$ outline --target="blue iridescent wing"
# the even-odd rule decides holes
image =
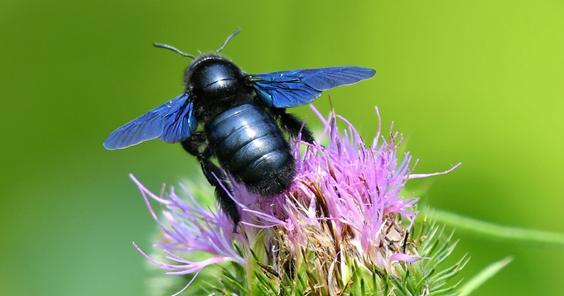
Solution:
[[[279,108],[294,107],[306,104],[311,102],[320,96],[322,91],[328,90],[339,86],[348,85],[373,77],[376,72],[372,69],[350,66],[336,67],[313,69],[307,69],[257,74],[249,75],[250,81],[258,95],[267,106]]]
[[[183,94],[152,110],[119,128],[110,134],[103,144],[105,148],[110,150],[126,148],[148,140],[158,138],[167,143],[174,143],[182,141],[188,138],[197,127],[197,123],[193,111],[193,106],[187,95]]]

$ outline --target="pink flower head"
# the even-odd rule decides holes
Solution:
[[[325,119],[314,109],[325,126],[322,136],[313,144],[292,140],[293,153],[296,159],[298,172],[291,187],[281,195],[268,199],[251,194],[245,189],[244,185],[233,182],[233,198],[241,209],[241,221],[238,232],[234,234],[231,220],[217,208],[204,208],[183,188],[185,199],[178,197],[173,187],[166,196],[157,196],[150,192],[133,177],[134,181],[139,187],[153,216],[163,229],[162,241],[154,246],[163,250],[172,263],[159,262],[144,254],[150,260],[173,274],[197,274],[206,266],[227,261],[234,262],[248,271],[252,262],[258,260],[257,264],[275,274],[285,273],[292,278],[291,270],[299,270],[300,264],[311,264],[323,275],[318,279],[327,290],[340,286],[338,279],[343,277],[343,268],[352,260],[369,268],[374,268],[395,274],[392,264],[399,261],[409,263],[422,259],[413,245],[407,243],[410,228],[417,214],[415,208],[418,198],[401,196],[401,191],[409,179],[426,177],[439,174],[411,175],[409,153],[398,153],[398,148],[401,144],[401,136],[392,132],[388,138],[382,137],[379,130],[369,148],[351,124],[343,118],[332,113]],[[149,197],[163,205],[162,218],[158,218],[149,204]],[[211,255],[206,259],[190,259],[195,252],[204,252]],[[339,131],[336,121],[343,121],[347,127],[344,131]],[[305,145],[305,151],[299,151]]]

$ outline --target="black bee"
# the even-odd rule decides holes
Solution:
[[[144,141],[157,138],[168,143],[180,143],[187,152],[196,156],[209,183],[215,187],[215,194],[223,210],[233,221],[236,229],[240,216],[236,203],[229,196],[232,190],[224,171],[212,162],[210,158],[215,157],[220,165],[236,182],[244,184],[248,191],[266,197],[279,194],[289,188],[296,173],[295,162],[282,128],[294,138],[301,132],[302,141],[314,142],[312,134],[295,115],[286,113],[286,108],[307,104],[319,97],[323,91],[344,85],[349,85],[373,77],[375,70],[352,66],[294,70],[259,74],[248,74],[228,59],[218,54],[239,30],[228,37],[220,48],[213,53],[195,56],[184,53],[170,45],[158,44],[154,46],[166,48],[193,59],[185,71],[184,90],[182,94],[112,132],[103,144],[109,150],[126,148]]]

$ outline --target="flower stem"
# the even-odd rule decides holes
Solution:
[[[487,236],[520,242],[560,246],[564,247],[564,234],[539,230],[514,227],[500,225],[488,222],[486,222],[437,209],[421,210],[435,221],[454,227],[458,230],[465,230]]]

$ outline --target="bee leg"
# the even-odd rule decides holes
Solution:
[[[287,113],[285,108],[272,108],[273,113],[278,116],[282,125],[291,136],[295,138],[301,133],[301,140],[312,144],[315,140],[311,131],[300,118],[293,114]]]
[[[241,217],[236,203],[231,197],[229,193],[233,193],[231,186],[226,177],[223,171],[210,160],[211,154],[210,155],[199,158],[200,163],[205,176],[210,184],[215,187],[215,195],[222,209],[233,222],[234,224],[233,232],[237,233],[237,227]],[[205,152],[209,151],[207,148],[204,152],[204,155],[209,153],[205,153]]]
[[[240,214],[237,205],[230,196],[229,193],[233,193],[232,189],[224,172],[210,160],[212,154],[209,148],[205,148],[201,153],[199,148],[203,145],[205,138],[202,133],[197,133],[181,143],[183,148],[192,155],[196,156],[201,166],[203,173],[207,180],[215,189],[215,196],[219,203],[221,208],[233,222],[234,224],[233,232],[237,233],[237,226],[240,221]]]

